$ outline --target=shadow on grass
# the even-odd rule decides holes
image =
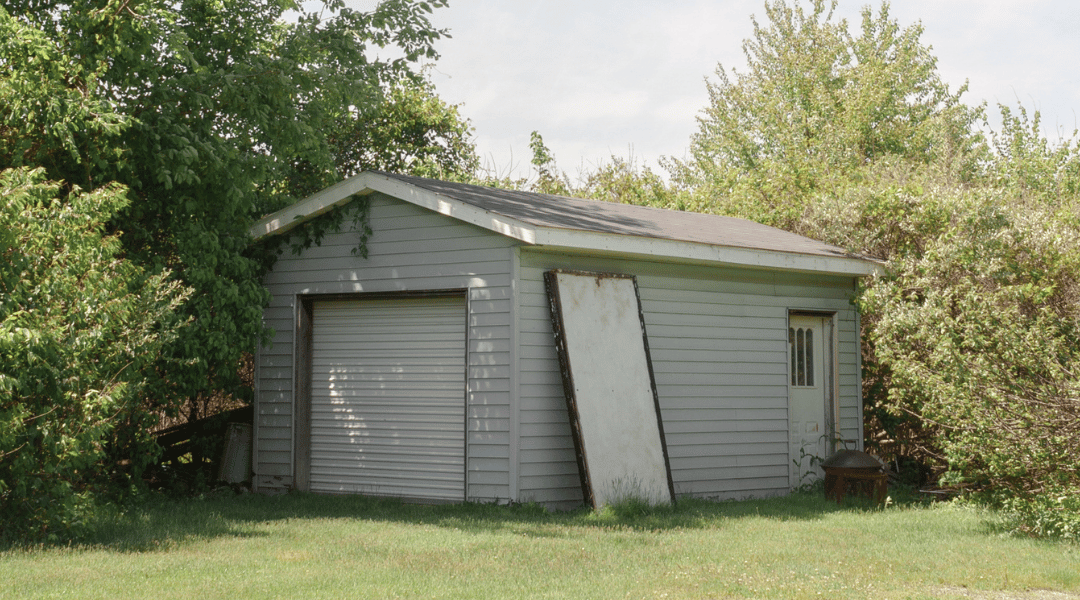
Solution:
[[[123,552],[141,552],[165,550],[222,537],[238,538],[268,536],[264,524],[288,520],[363,520],[453,528],[464,532],[483,533],[506,531],[536,537],[562,537],[584,529],[653,531],[722,528],[729,522],[742,519],[762,519],[778,521],[801,521],[821,519],[830,513],[881,510],[870,502],[852,498],[842,506],[826,499],[820,490],[761,500],[723,501],[683,498],[674,506],[651,507],[643,502],[627,501],[597,510],[582,509],[554,513],[534,504],[501,505],[480,503],[432,505],[410,504],[396,499],[358,496],[329,496],[301,493],[272,496],[220,492],[199,498],[178,500],[155,499],[136,506],[102,515],[95,527],[74,545]]]

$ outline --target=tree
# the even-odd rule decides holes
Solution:
[[[891,274],[870,284],[860,301],[865,312],[874,316],[874,326],[867,333],[877,349],[877,360],[889,368],[888,407],[917,418],[931,435],[946,467],[945,481],[987,492],[993,500],[1009,506],[1044,509],[1025,515],[1020,524],[1026,530],[1072,537],[1080,536],[1080,502],[1080,358],[1080,229],[1075,220],[1060,219],[1055,209],[981,189],[952,195],[942,233],[924,240],[925,250],[890,261]]]
[[[457,106],[447,104],[437,96],[430,83],[425,80],[403,79],[390,87],[388,94],[373,110],[363,111],[356,110],[333,124],[334,128],[329,138],[337,170],[341,176],[350,176],[365,170],[378,170],[446,180],[462,180],[472,177],[478,169],[479,161],[472,138],[472,126],[460,116]]]
[[[197,325],[183,330],[169,348],[179,362],[167,376],[172,398],[198,399],[216,390],[235,388],[238,358],[266,336],[261,315],[267,296],[258,279],[273,258],[273,248],[250,246],[247,228],[252,221],[340,178],[340,163],[332,134],[348,116],[378,114],[386,91],[406,80],[418,80],[413,67],[420,58],[435,58],[433,43],[445,34],[431,25],[428,15],[446,1],[384,0],[370,13],[355,12],[332,0],[316,14],[289,0],[187,0],[164,4],[141,0],[5,0],[2,20],[6,33],[0,58],[5,95],[0,166],[44,166],[48,179],[91,191],[112,181],[125,184],[133,201],[115,215],[111,227],[120,232],[126,257],[154,273],[169,272],[195,291],[182,309]],[[369,59],[374,48],[397,47],[400,59]],[[85,112],[70,115],[69,103]]]
[[[989,124],[984,122],[984,129],[990,131],[990,140],[993,150],[987,170],[995,186],[1007,190],[1024,201],[1043,207],[1058,207],[1061,211],[1077,213],[1070,201],[1080,196],[1080,132],[1074,130],[1071,136],[1062,138],[1053,144],[1042,135],[1040,114],[1036,111],[1030,118],[1025,108],[1020,104],[1015,114],[1008,106],[999,105],[1002,125],[999,131],[993,131]]]
[[[499,178],[490,176],[483,179],[474,179],[473,183],[511,189],[527,189],[534,192],[573,197],[680,210],[690,209],[686,201],[688,196],[682,190],[672,187],[646,165],[640,165],[633,156],[626,158],[612,155],[609,160],[596,165],[592,169],[580,168],[575,181],[564,171],[559,168],[554,154],[545,144],[539,132],[533,131],[530,140],[530,148],[534,154],[531,161],[535,174],[530,178]]]
[[[632,156],[628,158],[612,156],[609,161],[603,162],[591,170],[579,174],[580,183],[577,194],[583,197],[612,202],[678,210],[692,210],[697,207],[687,205],[685,195],[671,186],[648,166],[639,164]]]
[[[166,349],[186,324],[177,313],[188,293],[166,272],[151,274],[122,258],[120,239],[105,232],[107,222],[128,202],[123,188],[107,185],[93,193],[61,192],[61,185],[44,179],[43,170],[9,169],[0,173],[0,308],[0,514],[0,538],[34,540],[72,535],[87,523],[99,498],[116,496],[109,488],[126,488],[156,454],[156,444],[148,430],[156,416],[144,410],[144,397],[162,392],[157,372],[175,365]],[[121,458],[143,462],[122,467]]]
[[[44,30],[17,18],[0,5],[0,167],[43,167],[57,180],[91,189],[112,178],[110,165],[121,162],[120,136],[129,122],[97,93],[95,65],[83,63],[74,58]],[[47,11],[47,7],[34,6],[27,7]]]
[[[834,1],[812,0],[809,11],[778,1],[765,3],[766,24],[754,20],[754,36],[742,44],[748,67],[745,73],[717,68],[717,80],[707,82],[710,100],[699,120],[699,131],[691,139],[691,160],[668,164],[677,182],[696,189],[703,205],[714,205],[713,210],[791,229],[799,221],[810,197],[858,177],[858,171],[887,156],[924,163],[958,159],[958,168],[966,177],[977,162],[973,151],[979,138],[970,129],[979,114],[959,102],[964,89],[952,94],[936,72],[936,60],[920,42],[921,27],[914,25],[902,30],[888,15],[888,4],[883,4],[876,17],[868,6],[863,12],[860,36],[851,36],[846,21],[833,21]]]
[[[544,142],[541,134],[537,131],[533,131],[530,136],[530,148],[534,154],[531,163],[536,171],[536,178],[529,186],[531,191],[548,194],[570,196],[574,195],[573,186],[565,173],[558,168],[554,155]]]

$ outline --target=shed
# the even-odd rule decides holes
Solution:
[[[264,319],[275,332],[272,344],[257,350],[253,463],[255,489],[266,491],[296,489],[325,493],[362,493],[434,501],[538,502],[553,507],[573,507],[583,502],[582,485],[562,382],[544,276],[554,270],[634,276],[648,343],[674,493],[719,499],[774,496],[787,493],[810,473],[809,455],[823,457],[839,444],[862,449],[859,316],[851,301],[858,279],[878,269],[874,262],[820,242],[741,219],[489,188],[378,172],[364,172],[258,221],[250,230],[256,239],[288,233],[294,226],[359,197],[366,203],[370,230],[366,258],[354,254],[358,233],[347,228],[297,255],[283,255],[264,279],[272,297]]]

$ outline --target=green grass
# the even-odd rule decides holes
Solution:
[[[1080,592],[1080,548],[1067,544],[1002,535],[993,515],[975,508],[949,504],[919,505],[874,509],[864,505],[838,506],[813,493],[763,501],[721,502],[682,500],[676,508],[649,509],[631,502],[597,512],[548,513],[535,506],[500,507],[489,505],[415,506],[387,500],[295,494],[277,497],[245,495],[160,503],[116,515],[98,528],[95,537],[76,547],[8,550],[0,553],[0,598],[199,598],[691,598],[940,598],[963,591],[1043,589]]]

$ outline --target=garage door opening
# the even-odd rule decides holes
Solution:
[[[462,501],[465,497],[465,411],[467,310],[464,295],[314,300],[310,305],[310,389],[307,431],[307,457],[298,456],[297,463],[306,462],[307,490],[324,493],[357,493],[439,501]]]

